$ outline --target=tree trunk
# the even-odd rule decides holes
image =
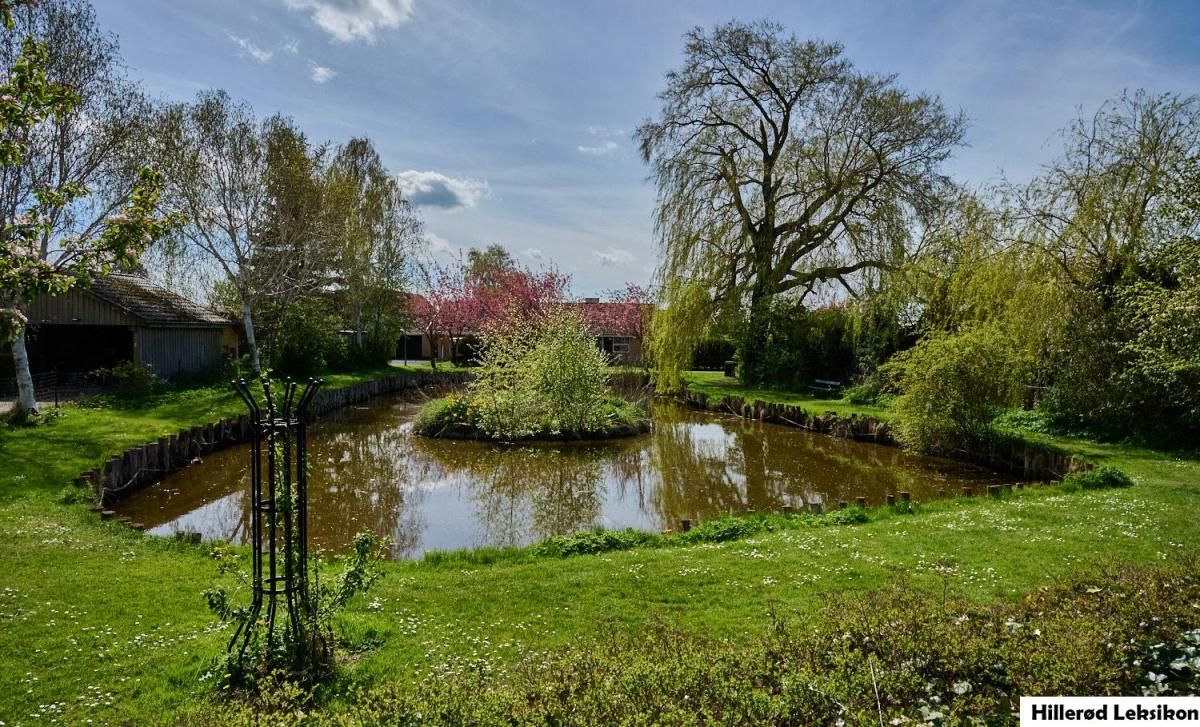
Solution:
[[[430,359],[431,369],[432,370],[436,371],[437,347],[437,342],[434,336],[429,334],[426,334],[427,339],[429,340],[431,355]]]
[[[36,394],[32,377],[26,344],[26,327],[24,323],[18,323],[12,345],[13,358],[18,391],[18,410],[23,413],[36,413]]]
[[[259,353],[254,330],[251,308],[247,301],[243,299],[242,306],[243,320],[247,342],[250,351],[253,371],[255,375],[261,374],[261,369]]]
[[[767,373],[763,370],[763,361],[769,335],[768,298],[755,291],[752,295],[748,322],[738,342],[738,350],[740,363],[739,377],[744,384],[754,384],[763,383]]]

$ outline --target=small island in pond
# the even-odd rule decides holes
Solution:
[[[578,311],[557,305],[528,318],[510,320],[487,331],[486,345],[467,391],[430,402],[418,415],[413,426],[417,433],[432,437],[502,441],[606,439],[631,436],[650,431],[650,418],[640,406],[611,395],[607,388],[607,359],[595,344],[595,335]]]
[[[575,427],[548,414],[537,417],[530,421],[530,425],[519,431],[499,432],[488,426],[486,403],[467,394],[439,398],[426,404],[414,421],[414,431],[420,435],[437,438],[491,441],[565,441],[610,439],[634,436],[651,431],[650,417],[639,405],[607,395],[596,403],[597,415],[585,428]]]

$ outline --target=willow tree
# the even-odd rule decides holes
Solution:
[[[667,306],[704,306],[710,314],[735,309],[742,320],[739,352],[744,380],[762,381],[761,349],[770,339],[768,308],[777,296],[806,296],[830,284],[852,293],[864,271],[888,269],[902,263],[913,223],[935,205],[949,182],[938,169],[964,135],[964,117],[948,113],[936,97],[909,93],[891,77],[857,72],[838,44],[799,40],[774,23],[732,23],[707,31],[697,28],[687,33],[683,67],[668,73],[659,116],[642,123],[635,135],[657,184],[656,230],[664,256],[658,274]],[[689,355],[692,346],[654,336],[658,366],[678,369],[663,357]],[[681,311],[660,321],[697,319],[697,314]],[[671,337],[701,335],[695,327],[666,334]]]

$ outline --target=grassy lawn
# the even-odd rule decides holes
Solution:
[[[686,632],[730,638],[767,630],[769,608],[810,615],[832,592],[865,591],[900,578],[938,593],[945,583],[976,600],[1012,599],[1071,574],[1120,562],[1157,563],[1182,553],[1200,539],[1200,459],[1123,446],[1059,439],[1053,443],[1126,470],[1137,483],[1130,489],[1071,493],[1027,488],[1008,500],[950,500],[923,506],[915,516],[878,512],[864,525],[783,531],[727,543],[554,559],[529,557],[479,567],[455,561],[388,563],[378,589],[353,604],[343,621],[355,641],[379,644],[356,655],[343,680],[368,684],[407,680],[444,668],[502,669],[542,650],[619,633],[635,634],[651,620],[662,619]],[[0,679],[0,723],[149,723],[172,721],[182,712],[202,710],[211,682],[202,680],[226,638],[204,606],[202,591],[218,582],[207,545],[186,545],[133,532],[117,524],[101,522],[82,505],[62,505],[59,497],[70,479],[111,452],[180,428],[240,412],[240,405],[222,386],[174,393],[135,409],[64,407],[60,418],[41,428],[0,430]],[[884,413],[835,401],[790,396],[784,392],[735,389],[719,375],[692,375],[694,389],[795,403],[820,411]],[[336,386],[395,369],[327,377]]]
[[[683,379],[690,391],[704,394],[717,399],[728,396],[740,396],[751,402],[758,400],[770,403],[778,403],[800,406],[815,414],[834,413],[840,416],[848,416],[852,414],[865,415],[886,419],[889,415],[887,408],[871,405],[856,405],[837,397],[822,397],[813,392],[798,392],[766,387],[743,386],[736,378],[726,377],[722,372],[692,371],[683,374]]]

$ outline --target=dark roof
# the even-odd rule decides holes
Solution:
[[[197,326],[206,327],[230,325],[229,320],[138,275],[117,273],[96,277],[87,289],[91,294],[122,309],[150,325],[173,326]]]

